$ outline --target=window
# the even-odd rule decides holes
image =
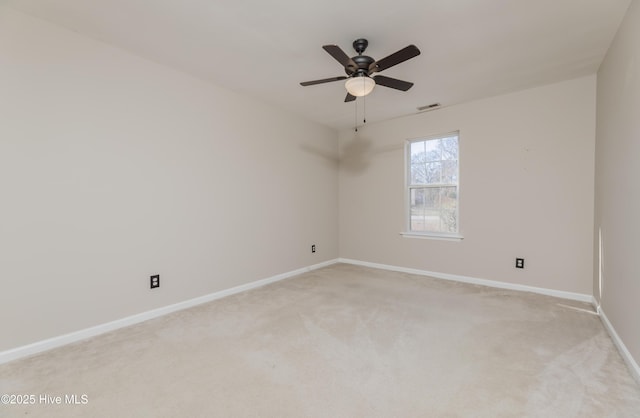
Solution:
[[[415,140],[408,140],[406,146],[406,156],[407,184],[406,188],[407,210],[407,218],[406,235],[429,236],[460,239],[458,215],[459,175],[459,136],[458,132]]]

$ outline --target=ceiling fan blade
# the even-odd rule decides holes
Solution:
[[[387,77],[382,75],[378,75],[373,78],[378,86],[379,85],[399,90],[406,91],[410,89],[413,85],[413,83],[393,78]]]
[[[345,76],[337,76],[339,77],[335,77],[329,78],[316,80],[303,82],[299,83],[303,86],[307,86],[319,84],[336,81],[343,80],[344,80],[348,77]]]
[[[335,45],[324,45],[322,48],[326,51],[344,67],[350,71],[350,72],[354,72],[358,67],[356,63],[348,56],[346,54],[339,46]]]
[[[354,96],[349,93],[348,92],[345,98],[344,102],[350,102],[356,100],[356,96]]]
[[[382,59],[373,63],[369,68],[369,72],[371,73],[384,70],[403,62],[416,56],[420,55],[420,50],[414,45],[410,45]]]

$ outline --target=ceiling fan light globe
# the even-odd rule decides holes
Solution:
[[[371,93],[376,84],[373,78],[366,76],[358,76],[347,79],[345,83],[346,90],[352,95],[356,97],[360,97],[365,96]]]

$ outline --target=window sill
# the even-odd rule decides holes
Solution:
[[[446,234],[430,233],[408,232],[401,232],[400,234],[405,238],[431,239],[439,240],[454,241],[462,241],[464,237],[459,234]]]

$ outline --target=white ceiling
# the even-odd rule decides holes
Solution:
[[[15,8],[85,35],[296,113],[315,121],[338,129],[354,126],[354,103],[343,103],[346,92],[342,81],[302,88],[298,82],[343,75],[343,68],[320,47],[326,44],[338,44],[349,56],[356,55],[350,44],[358,37],[369,39],[367,54],[378,60],[412,43],[422,51],[421,55],[383,72],[387,76],[414,82],[412,90],[403,92],[379,86],[366,99],[367,122],[378,121],[417,112],[416,107],[438,102],[445,106],[594,73],[598,68],[631,0],[400,0],[375,2],[324,0],[46,0],[8,0]]]

